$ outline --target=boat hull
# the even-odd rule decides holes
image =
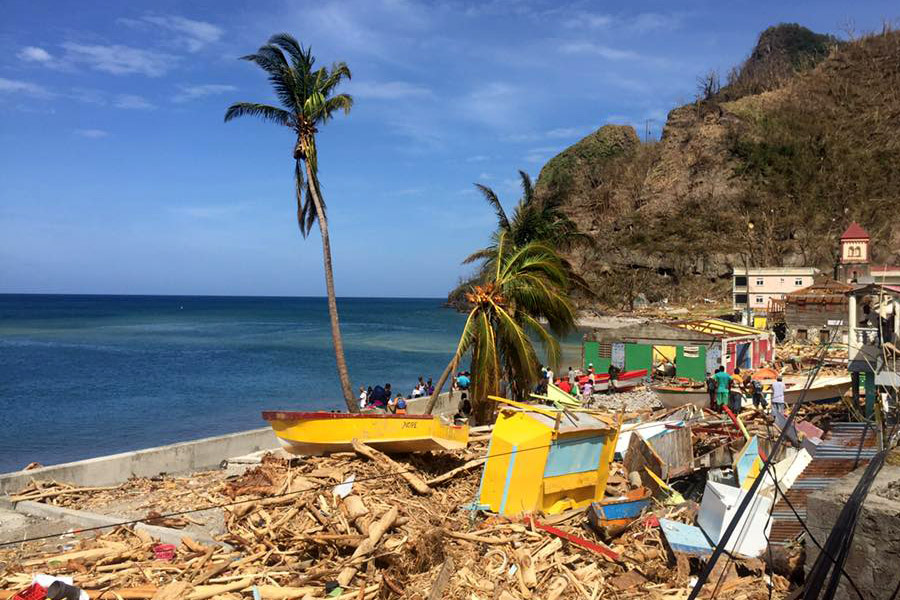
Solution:
[[[283,448],[290,453],[300,455],[315,455],[352,450],[354,439],[388,453],[398,453],[451,450],[465,448],[468,442],[468,426],[448,424],[439,418],[427,415],[361,414],[316,412],[265,411],[262,417],[269,423]]]
[[[598,530],[604,528],[625,526],[640,516],[642,512],[650,503],[650,491],[646,488],[641,488],[628,493],[624,497],[591,503],[588,513],[589,522]]]
[[[623,391],[631,389],[641,384],[645,379],[647,375],[647,369],[642,370],[630,371],[620,373],[616,379],[611,381],[610,384],[615,391]]]
[[[804,403],[809,402],[822,402],[839,400],[842,396],[850,390],[851,384],[849,377],[845,378],[835,378],[836,380],[832,382],[822,382],[817,385],[815,381],[812,387],[804,393],[804,383],[799,383],[794,387],[785,390],[785,403],[791,405],[802,397]]]
[[[690,404],[700,408],[709,408],[709,395],[707,391],[694,389],[662,386],[653,387],[662,405],[667,408],[676,408],[686,404]]]

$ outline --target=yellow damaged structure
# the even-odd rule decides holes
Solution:
[[[502,515],[539,512],[556,514],[572,508],[579,508],[603,497],[618,433],[618,424],[612,417],[589,411],[556,410],[548,407],[538,407],[492,396],[491,399],[503,404],[493,430],[479,492],[479,506]]]

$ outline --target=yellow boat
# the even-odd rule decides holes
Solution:
[[[352,440],[357,440],[385,452],[392,453],[451,450],[465,448],[468,442],[468,426],[449,423],[440,417],[428,415],[364,414],[285,411],[263,411],[262,416],[272,427],[279,441],[287,452],[299,455],[318,455],[331,452],[352,451]]]

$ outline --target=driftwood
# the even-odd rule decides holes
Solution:
[[[374,550],[384,534],[392,527],[399,514],[398,508],[394,506],[370,527],[368,538],[362,541],[352,555],[351,560],[354,560],[369,554]],[[347,586],[356,574],[358,570],[358,566],[347,566],[340,573],[337,579],[341,586]]]
[[[453,574],[455,567],[452,557],[447,556],[439,572],[432,585],[430,592],[428,596],[428,600],[438,600],[442,599],[445,590]]]
[[[485,463],[487,458],[479,458],[471,460],[459,467],[453,469],[441,475],[426,481],[427,485],[432,486],[437,485],[451,479],[457,475],[477,467]]]
[[[423,495],[430,495],[433,491],[426,482],[403,466],[397,463],[383,453],[355,439],[352,442],[355,452],[385,466],[397,474],[404,478],[416,493]]]

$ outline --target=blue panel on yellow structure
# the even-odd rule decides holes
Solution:
[[[606,435],[593,438],[578,438],[554,441],[551,445],[544,470],[544,477],[551,477],[568,474],[597,470]]]

